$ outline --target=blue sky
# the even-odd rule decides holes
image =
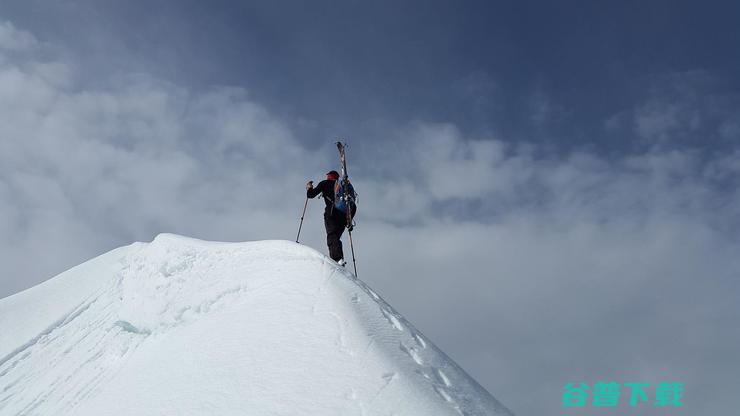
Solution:
[[[560,414],[560,390],[566,382],[609,379],[655,383],[669,379],[685,382],[692,398],[686,412],[717,415],[735,410],[729,398],[739,366],[736,356],[740,333],[736,330],[739,262],[740,94],[737,6],[730,2],[459,2],[189,2],[6,1],[0,4],[0,259],[7,273],[0,284],[0,297],[13,294],[112,248],[167,232],[214,240],[293,239],[303,202],[304,184],[337,165],[333,141],[340,136],[349,142],[350,169],[361,199],[356,237],[359,275],[505,404],[519,414]],[[304,243],[324,250],[320,202],[309,204]],[[649,407],[620,414],[652,414]]]
[[[630,111],[652,98],[654,94],[671,94],[676,74],[698,73],[690,93],[695,100],[714,95],[736,111],[740,58],[736,46],[739,39],[734,18],[740,10],[730,2],[712,2],[712,6],[696,7],[695,2],[674,1],[598,3],[586,2],[425,2],[422,7],[418,2],[237,2],[157,1],[144,7],[138,2],[63,2],[56,4],[9,1],[3,12],[51,39],[61,38],[75,42],[69,49],[90,71],[142,71],[191,86],[236,85],[246,87],[250,95],[280,114],[308,121],[295,126],[300,134],[315,141],[343,130],[379,135],[377,123],[415,119],[456,123],[469,136],[553,144],[554,148],[594,146],[601,150],[623,152],[646,147],[628,126],[606,131],[605,125],[613,116]],[[727,144],[709,130],[704,140],[687,140],[692,145]]]

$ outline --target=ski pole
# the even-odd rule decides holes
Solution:
[[[349,237],[351,248],[353,264],[355,277],[357,277],[357,272],[355,254],[353,244],[352,235],[352,231],[350,230],[348,230]]]
[[[300,219],[300,223],[298,233],[296,239],[296,243],[298,243],[301,230],[304,219],[305,213],[307,208],[307,204],[309,199],[308,196],[305,201],[303,211]]]

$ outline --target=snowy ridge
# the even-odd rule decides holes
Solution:
[[[211,415],[510,415],[506,409],[365,284],[315,250],[285,240],[242,243],[211,243],[163,233],[150,244],[139,243],[109,252],[33,288],[0,301],[0,415]]]

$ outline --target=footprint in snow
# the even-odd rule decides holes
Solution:
[[[393,327],[400,331],[404,331],[404,327],[403,325],[397,317],[390,311],[384,308],[380,308],[383,314],[390,323],[391,323]]]
[[[400,345],[400,349],[407,354],[419,365],[423,365],[424,363],[423,359],[421,357],[416,349],[412,347],[407,347],[405,344],[401,343]]]
[[[453,401],[452,397],[450,395],[445,388],[438,386],[434,386],[434,388],[435,392],[447,402],[452,403]]]
[[[415,372],[423,377],[428,380],[432,380],[432,379],[430,375],[425,372],[427,371],[421,370],[416,370]]]
[[[449,379],[440,368],[435,368],[434,371],[436,376],[439,381],[439,382],[443,383],[446,387],[450,387],[451,383]]]
[[[422,348],[426,349],[427,345],[422,336],[418,333],[415,332],[412,334],[414,339]]]
[[[129,322],[127,321],[119,320],[114,323],[114,326],[120,327],[124,332],[130,333],[147,336],[152,333],[148,329],[144,329],[138,328]]]
[[[390,372],[382,375],[382,378],[387,382],[389,382],[396,378],[397,374],[394,372]]]

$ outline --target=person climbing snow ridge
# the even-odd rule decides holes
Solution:
[[[325,202],[324,220],[327,236],[327,243],[329,250],[330,257],[342,266],[346,264],[344,257],[341,239],[344,230],[347,225],[347,217],[346,213],[337,208],[335,202],[335,188],[340,177],[338,172],[331,170],[326,175],[326,179],[321,181],[315,188],[312,181],[308,181],[306,185],[307,193],[307,198],[314,198],[321,194]],[[354,217],[357,208],[355,204],[350,204],[351,219]]]

